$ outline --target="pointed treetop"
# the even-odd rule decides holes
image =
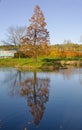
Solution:
[[[44,28],[46,25],[45,19],[43,14],[39,6],[37,5],[36,5],[34,10],[34,14],[33,15],[29,21],[31,22],[32,28],[34,26],[36,28],[42,28],[40,27]]]

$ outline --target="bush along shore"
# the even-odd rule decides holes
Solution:
[[[16,58],[18,59],[14,58],[13,59],[11,58],[6,59],[8,58],[3,58],[5,59],[0,59],[0,67],[12,67],[24,69],[29,70],[36,69],[51,70],[64,68],[62,69],[66,68],[73,67],[82,67],[82,59],[77,59],[79,58],[75,59],[70,59],[72,58],[68,59],[64,59],[58,58],[59,59],[55,58],[57,59],[53,58],[38,58],[37,62],[34,62],[34,59],[30,58],[22,58],[20,59]]]

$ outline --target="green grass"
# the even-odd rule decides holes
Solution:
[[[37,63],[35,63],[33,58],[20,58],[22,59],[14,58],[3,58],[5,59],[0,59],[0,66],[8,67],[12,67],[21,66],[21,67],[24,66],[37,66],[38,64],[38,66],[42,64],[40,58]]]
[[[35,63],[33,58],[19,58],[21,59],[15,58],[6,58],[0,59],[0,67],[13,67],[22,68],[29,69],[38,68],[49,69],[47,68],[53,69],[51,68],[55,69],[53,68],[65,67],[69,60],[69,65],[71,65],[71,64],[75,66],[75,65],[78,66],[76,65],[81,65],[82,67],[82,58],[77,58],[79,57],[75,58],[50,58],[52,57],[47,58],[43,57],[39,57],[37,60],[37,63],[36,61]]]

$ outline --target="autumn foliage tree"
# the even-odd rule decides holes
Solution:
[[[49,40],[49,33],[45,27],[46,25],[45,19],[43,14],[39,6],[37,5],[34,10],[34,13],[30,20],[30,24],[28,28],[27,27],[27,32],[26,36],[24,36],[21,40],[21,49],[20,47],[21,51],[22,51],[28,55],[34,56],[35,61],[37,61],[37,59],[38,55],[42,53],[42,52],[46,52],[44,51],[45,49],[47,54],[48,53],[47,48],[48,50]]]

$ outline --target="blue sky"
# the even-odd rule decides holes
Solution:
[[[41,9],[42,10],[45,17],[45,20],[47,24],[46,28],[47,28],[50,33],[50,38],[51,44],[62,43],[63,43],[64,40],[71,40],[71,41],[76,43],[80,43],[80,37],[82,34],[82,0],[1,0],[0,5],[0,40],[5,39],[6,39],[6,30],[11,26],[25,26],[23,25],[29,26],[30,23],[29,22],[30,17],[33,15],[34,11],[34,7],[37,5],[39,5]]]

